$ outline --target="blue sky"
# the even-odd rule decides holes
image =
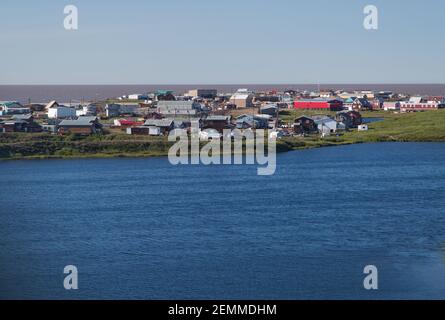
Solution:
[[[0,29],[0,84],[205,84],[262,83],[445,83],[445,64],[442,57],[445,50],[443,14],[445,7],[444,1],[360,0],[279,0],[271,1],[255,0],[221,1],[199,0],[135,0],[117,1],[3,0],[0,5],[1,18]],[[79,31],[66,31],[63,27],[63,7],[68,4],[77,5],[79,12]],[[363,28],[363,8],[368,4],[376,5],[379,10],[379,31],[368,31]]]

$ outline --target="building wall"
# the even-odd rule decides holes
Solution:
[[[74,108],[62,107],[58,107],[54,108],[50,108],[48,111],[48,118],[55,119],[66,118],[71,117],[75,117],[76,115],[76,111]]]
[[[92,127],[76,127],[72,126],[74,127],[62,127],[60,128],[60,132],[63,134],[68,134],[68,133],[85,135],[89,135],[93,133],[93,131]]]
[[[233,98],[235,99],[230,99],[230,103],[234,104],[238,107],[236,108],[246,108],[253,107],[253,97],[249,97],[245,99],[239,99]]]
[[[314,101],[313,102],[309,101],[295,101],[294,104],[294,108],[297,109],[330,109],[330,104],[326,102]]]
[[[439,107],[439,103],[418,103],[406,102],[402,102],[400,105],[400,109],[403,111],[418,111],[433,110],[437,110]]]

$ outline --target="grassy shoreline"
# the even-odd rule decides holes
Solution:
[[[100,136],[79,137],[73,136],[57,136],[46,134],[11,133],[11,134],[0,134],[0,160],[70,159],[101,158],[117,158],[160,157],[168,155],[168,151],[172,143],[168,141],[166,137],[130,136],[125,134],[111,134]],[[298,137],[287,137],[277,141],[277,152],[284,152],[314,148],[338,146],[365,143],[392,142],[445,142],[445,110],[437,110],[418,113],[404,114],[397,114],[386,112],[366,112],[362,114],[366,118],[380,118],[384,120],[369,124],[369,131],[359,132],[357,130],[346,132],[338,136],[333,136],[322,138],[318,135],[304,138]],[[294,118],[305,113],[297,110],[285,110],[280,117],[285,121],[290,121]]]

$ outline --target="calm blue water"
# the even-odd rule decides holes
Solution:
[[[411,144],[370,144],[292,152],[279,155],[277,173],[272,177],[257,176],[255,166],[171,166],[166,158],[142,159],[55,160],[0,162],[0,298],[89,299],[95,298],[146,299],[319,299],[323,298],[372,299],[445,298],[445,144]],[[370,292],[363,289],[363,267],[374,263],[379,269],[379,290]],[[63,287],[63,267],[72,264],[77,265],[79,272],[79,291],[66,291]]]

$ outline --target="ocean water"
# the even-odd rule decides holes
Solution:
[[[12,161],[0,162],[0,299],[7,299],[266,299],[445,299],[445,145],[438,143],[379,143],[316,149],[279,154],[276,174],[272,176],[256,176],[256,166],[171,166],[166,158]],[[368,291],[363,288],[363,269],[367,264],[378,267],[379,290]],[[79,273],[79,290],[66,291],[63,286],[65,265],[76,265]]]
[[[216,89],[221,93],[230,93],[235,91],[240,88],[248,88],[255,91],[282,90],[292,89],[297,90],[317,90],[319,85],[313,84],[260,84],[206,85],[175,85],[170,85],[0,85],[0,101],[11,100],[27,103],[30,101],[34,103],[43,103],[54,100],[64,103],[72,101],[74,102],[103,100],[109,98],[114,98],[127,94],[152,92],[159,89],[165,89],[174,90],[176,94],[182,94],[191,89],[200,88],[209,88]],[[321,90],[329,89],[340,90],[371,90],[378,91],[383,90],[409,94],[414,95],[428,95],[441,96],[445,95],[445,84],[325,84],[320,86]]]

